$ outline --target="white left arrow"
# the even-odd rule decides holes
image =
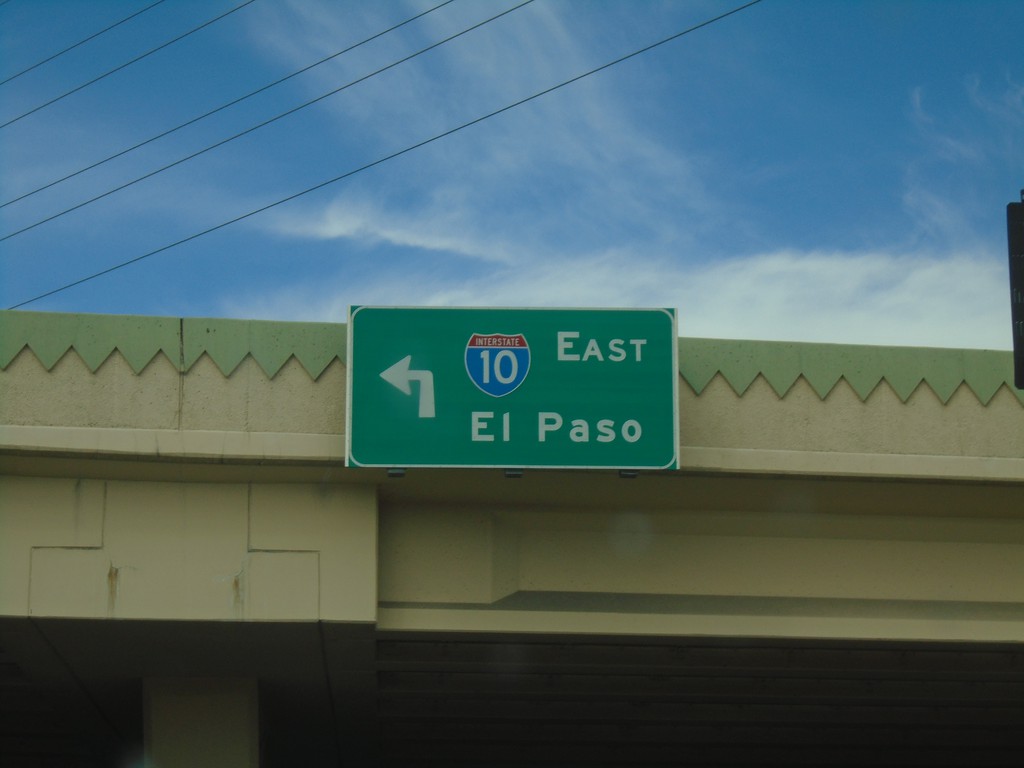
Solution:
[[[411,383],[415,381],[419,383],[419,418],[435,418],[435,404],[433,374],[428,370],[410,370],[411,355],[407,355],[384,371],[380,373],[381,378],[394,386],[406,395],[412,395]]]

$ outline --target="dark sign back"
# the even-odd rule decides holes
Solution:
[[[1007,220],[1012,328],[1014,356],[1015,386],[1019,389],[1024,389],[1024,191],[1022,191],[1022,202],[1007,204]]]

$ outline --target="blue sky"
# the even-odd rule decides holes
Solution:
[[[564,88],[314,192],[24,308],[31,310],[344,321],[349,304],[677,307],[683,336],[1010,349],[1005,209],[1024,186],[1024,2],[829,2],[765,1]],[[208,229],[450,130],[743,4],[708,0],[538,0],[281,120],[111,196],[0,242],[0,301],[4,308]],[[257,0],[207,28],[0,130],[0,203],[10,200],[223,104],[439,4],[440,0],[368,2]],[[213,144],[515,6],[517,0],[458,0],[219,114],[0,210],[0,233],[8,234]],[[129,22],[0,86],[0,122],[5,122],[240,4],[241,0],[167,0]],[[151,0],[9,0],[0,7],[0,80],[148,5]]]

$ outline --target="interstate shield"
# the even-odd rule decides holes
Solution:
[[[467,343],[465,355],[466,370],[472,382],[483,392],[494,397],[502,397],[517,389],[524,381],[529,371],[530,363],[530,350],[524,334],[487,334],[473,333]]]

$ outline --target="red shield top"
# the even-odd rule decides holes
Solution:
[[[513,335],[497,334],[478,334],[474,333],[471,337],[467,346],[472,347],[520,348],[525,348],[528,346],[524,335],[520,334]]]

